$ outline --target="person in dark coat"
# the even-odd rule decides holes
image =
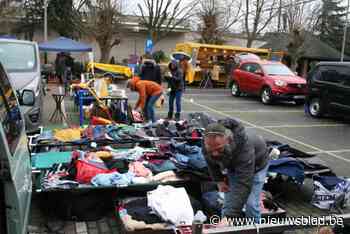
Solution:
[[[61,84],[64,84],[65,80],[66,62],[66,55],[65,57],[64,53],[59,53],[56,55],[55,66],[55,70],[56,74],[59,79]]]
[[[160,68],[153,59],[144,59],[143,64],[141,67],[141,69],[140,76],[141,80],[147,80],[155,82],[161,85],[161,72]]]
[[[227,218],[236,218],[242,216],[242,210],[245,205],[245,213],[246,217],[252,218],[254,222],[259,223],[261,218],[260,205],[260,198],[268,168],[268,164],[269,158],[266,143],[262,137],[251,133],[247,133],[242,123],[232,119],[220,120],[216,123],[209,124],[206,128],[204,135],[204,142],[203,153],[207,162],[210,174],[213,180],[217,182],[219,190],[225,192],[224,207],[223,205],[222,215]]]
[[[174,103],[176,100],[176,109],[175,118],[177,121],[180,119],[181,111],[181,100],[184,88],[183,72],[181,68],[179,67],[179,63],[175,60],[170,63],[168,67],[170,71],[171,77],[167,78],[169,87],[170,88],[169,99],[169,104],[168,119],[172,119],[173,118],[174,108]]]

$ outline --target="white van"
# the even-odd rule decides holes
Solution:
[[[29,132],[36,131],[41,124],[42,120],[43,91],[42,87],[40,63],[39,51],[37,43],[23,40],[5,39],[0,39],[0,60],[10,77],[11,82],[18,95],[22,95],[23,90],[32,90],[35,94],[35,101],[33,105],[24,105],[20,101],[21,111],[23,114],[25,119],[26,131]]]

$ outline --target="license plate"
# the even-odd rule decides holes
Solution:
[[[294,96],[294,99],[305,99],[305,95],[296,95],[298,96]]]

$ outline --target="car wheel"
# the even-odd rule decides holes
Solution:
[[[322,117],[324,111],[323,110],[323,106],[320,99],[318,98],[313,98],[309,103],[308,107],[310,115],[313,117]]]
[[[269,87],[265,87],[261,92],[261,99],[262,103],[267,105],[272,103],[273,99],[272,95],[271,90]]]
[[[232,96],[239,97],[241,94],[241,92],[238,85],[235,81],[232,81],[231,88],[231,92]]]

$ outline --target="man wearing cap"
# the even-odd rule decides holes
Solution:
[[[243,124],[233,119],[225,119],[208,125],[205,131],[203,152],[207,162],[209,171],[213,180],[218,184],[219,191],[225,192],[224,204],[222,212],[222,216],[226,218],[236,218],[242,216],[242,210],[245,206],[245,217],[253,218],[256,223],[259,223],[261,215],[260,208],[260,194],[262,191],[268,167],[268,150],[264,139],[260,136],[246,132]]]

